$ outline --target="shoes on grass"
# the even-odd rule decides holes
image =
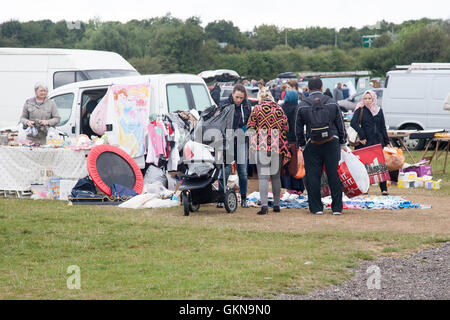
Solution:
[[[264,206],[260,208],[262,209],[256,213],[259,215],[264,215],[268,213],[268,207]]]

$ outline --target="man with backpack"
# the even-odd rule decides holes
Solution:
[[[332,210],[334,215],[341,215],[343,206],[342,201],[342,188],[340,179],[337,172],[338,164],[340,160],[340,149],[347,150],[346,144],[347,140],[344,123],[340,109],[335,100],[326,95],[322,94],[323,84],[320,78],[315,77],[308,82],[310,95],[299,104],[297,112],[295,130],[298,145],[302,148],[304,157],[305,169],[305,182],[308,195],[309,209],[311,213],[318,214],[323,214],[323,204],[321,200],[321,179],[323,168],[325,169],[331,191],[332,203]]]

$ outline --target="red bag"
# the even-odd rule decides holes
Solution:
[[[378,145],[374,145],[352,151],[353,154],[356,155],[365,166],[370,178],[370,184],[377,184],[391,179],[390,178],[383,151],[381,144],[376,144]]]
[[[338,171],[339,177],[341,181],[342,186],[342,190],[345,194],[347,197],[351,198],[362,194],[362,193],[353,177],[350,172],[345,162],[341,162],[338,167]]]

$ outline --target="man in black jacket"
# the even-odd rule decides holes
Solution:
[[[210,94],[213,100],[216,104],[218,106],[219,106],[220,100],[221,90],[220,86],[216,83],[210,83],[208,86],[208,88],[210,92]]]
[[[342,188],[340,179],[337,172],[338,164],[340,160],[340,149],[346,150],[347,139],[346,134],[345,127],[341,112],[335,100],[326,95],[322,94],[323,84],[319,77],[315,77],[308,82],[310,95],[300,103],[297,113],[295,130],[298,144],[304,151],[305,174],[305,182],[308,195],[309,209],[311,213],[318,214],[323,214],[323,205],[320,191],[322,170],[324,165],[331,191],[332,203],[332,210],[334,215],[341,215],[343,206],[342,201]],[[312,136],[311,131],[314,103],[321,103],[328,113],[329,128],[330,136],[326,139],[319,141],[311,139]],[[304,128],[306,124],[306,136]]]

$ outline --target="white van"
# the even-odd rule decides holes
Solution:
[[[198,111],[202,111],[214,104],[204,81],[201,77],[195,75],[185,74],[162,74],[158,75],[147,75],[128,77],[101,79],[78,82],[66,85],[58,88],[52,91],[49,96],[57,105],[61,120],[57,128],[71,137],[75,137],[80,134],[86,134],[90,137],[93,133],[89,126],[89,118],[90,114],[106,93],[109,87],[113,85],[122,85],[150,83],[150,113],[161,115],[180,110],[188,110],[195,109]]]
[[[389,71],[386,78],[385,87],[386,87],[383,98],[383,108],[385,116],[386,124],[390,129],[397,130],[422,130],[445,129],[450,130],[450,113],[443,109],[444,101],[450,92],[450,63],[414,63],[408,66],[400,66],[401,70]],[[407,140],[408,147],[414,150],[418,150],[423,149],[425,142],[424,140]]]
[[[46,49],[38,48],[0,48],[0,115],[0,128],[17,125],[25,100],[34,96],[34,86],[38,81],[46,84],[50,91],[65,84],[93,79],[140,75],[133,66],[117,53],[90,50]]]

